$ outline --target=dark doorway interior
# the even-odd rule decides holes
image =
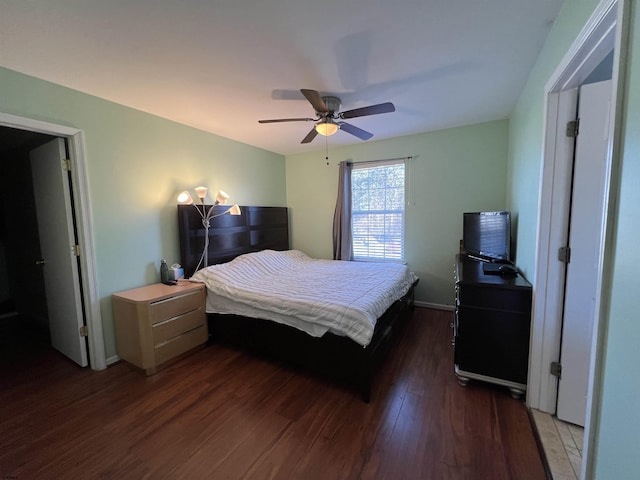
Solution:
[[[40,248],[29,157],[29,151],[55,138],[50,135],[0,126],[0,346],[3,363],[10,359],[23,360],[34,353],[34,349],[49,349],[47,307],[42,270],[36,263],[40,256]]]

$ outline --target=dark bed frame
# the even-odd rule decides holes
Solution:
[[[359,391],[364,401],[369,402],[374,373],[385,358],[394,338],[404,323],[413,304],[415,283],[407,294],[395,303],[378,319],[371,342],[366,349],[349,338],[328,333],[321,337],[313,337],[295,328],[265,320],[235,315],[208,314],[209,334],[212,342],[232,345],[268,356],[339,381],[346,382]],[[286,207],[266,207],[244,206],[241,216],[222,215],[210,221],[208,261],[209,265],[227,262],[239,255],[266,249],[289,250],[288,212]],[[192,205],[178,205],[181,260],[187,277],[193,274],[202,253],[205,231],[200,216]],[[215,206],[216,212],[224,212],[228,207]]]

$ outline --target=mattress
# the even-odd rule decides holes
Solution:
[[[206,308],[208,313],[233,314],[270,320],[297,328],[317,337],[329,332],[348,337],[363,346],[369,345],[377,319],[397,300],[403,297],[418,278],[406,265],[395,263],[353,262],[315,259],[298,250],[279,251],[264,250],[239,256],[230,262],[204,268],[192,276],[190,280],[204,283],[207,288],[207,301]]]

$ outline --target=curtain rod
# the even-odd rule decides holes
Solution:
[[[399,157],[386,159],[382,159],[365,161],[361,161],[357,162],[350,161],[347,163],[356,164],[366,164],[371,163],[388,162],[398,160],[402,160],[406,159],[409,160],[413,159],[413,156],[406,156],[404,157]]]

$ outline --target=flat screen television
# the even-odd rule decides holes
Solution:
[[[497,262],[511,262],[511,252],[510,213],[507,211],[494,211],[492,212],[467,212],[463,214],[463,250],[468,254],[482,260]]]

